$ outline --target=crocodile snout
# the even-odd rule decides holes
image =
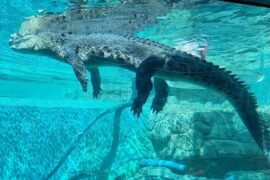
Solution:
[[[22,36],[18,33],[13,33],[12,35],[11,33],[9,40],[9,44],[10,48],[14,49],[18,49],[16,48],[17,46],[16,45],[18,42],[21,37],[22,39]]]

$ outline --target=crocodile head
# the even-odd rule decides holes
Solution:
[[[12,49],[20,51],[37,51],[42,49],[43,50],[47,48],[47,44],[49,40],[45,35],[44,30],[42,33],[42,28],[45,24],[40,24],[44,22],[41,18],[37,17],[31,17],[31,18],[24,22],[22,24],[18,32],[11,34],[10,38],[9,39],[9,44]]]

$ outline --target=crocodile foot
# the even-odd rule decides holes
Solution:
[[[97,89],[94,89],[92,95],[94,99],[97,99],[99,95],[100,97],[102,90],[101,88]]]
[[[138,119],[139,118],[142,111],[142,102],[141,101],[138,97],[134,99],[133,104],[131,108],[132,113],[133,111],[134,117],[135,115]]]
[[[161,111],[162,111],[164,106],[166,103],[166,99],[154,98],[153,103],[152,101],[151,109],[153,113],[157,114]]]

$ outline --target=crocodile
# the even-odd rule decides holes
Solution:
[[[249,131],[259,146],[268,156],[269,149],[269,133],[267,124],[261,118],[257,111],[257,105],[255,96],[248,91],[248,87],[231,72],[211,63],[187,53],[163,45],[149,40],[137,38],[132,36],[135,32],[143,29],[147,26],[155,24],[158,21],[156,17],[165,15],[174,7],[184,6],[187,1],[177,0],[128,0],[121,4],[116,6],[94,7],[96,8],[85,9],[76,8],[66,12],[58,14],[48,13],[38,16],[32,17],[27,21],[23,23],[18,33],[11,35],[10,40],[10,47],[21,52],[35,53],[39,53],[54,57],[56,59],[68,63],[72,66],[76,76],[81,84],[83,91],[87,91],[87,79],[86,72],[90,71],[94,99],[100,94],[101,79],[98,66],[113,66],[122,67],[132,71],[136,72],[136,82],[137,96],[134,100],[132,110],[135,115],[139,116],[153,86],[156,93],[151,106],[152,110],[157,113],[161,111],[166,103],[169,90],[166,80],[177,81],[188,81],[214,90],[226,96],[238,113]],[[196,0],[199,4],[211,2],[208,0]],[[154,75],[154,83],[150,80]],[[119,32],[126,35],[118,35]]]
[[[255,96],[249,92],[248,87],[231,72],[212,63],[189,54],[146,39],[125,35],[120,35],[108,33],[89,33],[85,35],[66,33],[38,32],[31,34],[24,34],[20,31],[11,35],[9,42],[12,49],[22,52],[31,53],[39,53],[54,57],[56,59],[69,64],[72,66],[76,76],[81,84],[83,91],[87,91],[87,77],[86,73],[89,69],[91,76],[91,80],[93,87],[94,97],[100,93],[100,76],[97,67],[102,66],[115,66],[127,69],[136,73],[136,83],[137,95],[134,99],[133,104],[131,109],[135,116],[140,116],[143,106],[146,102],[153,85],[151,78],[154,77],[155,82],[154,87],[156,93],[151,106],[153,111],[157,112],[161,111],[166,102],[168,94],[168,88],[166,80],[175,81],[187,81],[213,90],[225,96],[239,114],[243,122],[258,145],[268,157],[270,147],[269,138],[269,132],[267,123],[262,119],[257,111],[257,105]]]

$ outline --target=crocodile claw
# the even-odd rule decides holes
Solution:
[[[151,107],[151,109],[154,114],[158,114],[162,109],[163,108],[156,107],[155,108],[153,104]]]
[[[101,95],[102,88],[101,90],[101,88],[97,90],[94,90],[92,94],[92,95],[94,99],[97,99],[99,95]]]
[[[133,115],[137,117],[138,118],[139,118],[141,113],[142,113],[142,108],[141,104],[137,98],[135,98],[133,102],[133,104],[131,108],[131,110],[133,113]]]
[[[161,111],[162,111],[164,106],[165,102],[164,102],[160,99],[155,98],[152,103],[151,108],[152,112],[156,114],[157,114]]]

